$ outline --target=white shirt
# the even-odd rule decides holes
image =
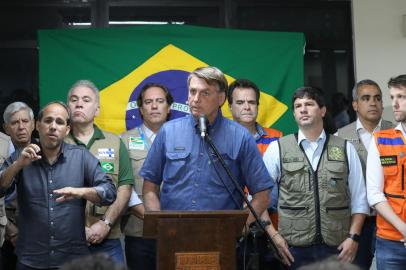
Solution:
[[[365,129],[358,117],[358,119],[356,121],[356,130],[361,141],[367,150],[373,137],[373,133],[381,130],[381,124],[382,120],[380,120],[378,124],[374,129],[372,132],[372,133]]]
[[[383,191],[384,185],[384,179],[383,168],[381,164],[379,151],[376,144],[373,139],[370,144],[368,149],[367,168],[366,173],[367,193],[368,201],[370,206],[372,207],[376,204],[380,202],[387,201]],[[394,128],[401,131],[404,138],[406,138],[406,134],[402,127],[401,122]]]
[[[128,203],[128,207],[132,207],[143,203],[133,188],[132,191],[130,199]],[[156,133],[155,133],[143,124],[142,125],[141,127],[144,134],[152,143],[156,137]]]
[[[351,143],[347,142],[346,148],[349,170],[348,180],[350,196],[351,196],[351,210],[352,214],[360,213],[365,214],[369,214],[369,207],[367,202],[366,191],[361,164],[357,153],[354,147]],[[303,133],[299,129],[298,136],[298,145],[302,144],[304,151],[314,170],[316,170],[321,156],[324,144],[326,140],[326,134],[324,130],[321,133],[316,142],[312,142],[306,139]],[[281,175],[279,145],[277,141],[272,141],[266,151],[263,158],[265,164],[272,179],[274,179],[279,182]]]

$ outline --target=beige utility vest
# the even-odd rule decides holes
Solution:
[[[348,174],[348,164],[346,153],[346,140],[328,134],[317,169],[314,171],[304,152],[298,144],[296,136],[292,134],[279,139],[281,168],[281,177],[279,185],[278,211],[279,215],[279,231],[291,246],[303,247],[322,243],[332,246],[337,246],[345,240],[349,231],[351,218],[350,195],[347,182]]]
[[[366,169],[367,153],[368,155],[367,150],[363,144],[357,132],[356,127],[356,122],[352,122],[352,123],[342,128],[338,129],[337,134],[340,137],[352,143],[354,146],[359,156],[361,162],[364,178],[366,175]],[[384,120],[382,120],[381,125],[381,130],[385,130],[388,129],[396,127],[394,126],[392,122]]]
[[[153,143],[144,135],[142,137],[137,127],[122,134],[121,137],[125,144],[128,151],[131,162],[133,172],[134,180],[134,187],[136,192],[141,200],[143,201],[142,188],[143,190],[143,178],[139,175],[139,171],[140,171],[147,156],[150,147]],[[124,234],[129,236],[136,237],[142,237],[143,233],[143,220],[133,215],[128,215],[123,218],[124,222]]]
[[[116,188],[118,188],[118,183],[119,161],[120,138],[116,135],[102,130],[102,132],[105,138],[95,140],[89,150],[99,161],[103,170],[107,174],[111,177]],[[106,211],[109,206],[98,206],[87,200],[86,211],[86,226],[90,226],[100,220],[104,216]],[[116,239],[120,238],[121,233],[120,226],[120,219],[118,219],[113,226],[107,238],[108,239]],[[64,141],[71,144],[76,144],[70,134]]]
[[[9,156],[9,151],[11,142],[9,137],[6,135],[0,132],[0,167]],[[7,219],[5,209],[5,203],[4,198],[6,197],[2,197],[1,199],[0,197],[0,247],[1,247],[4,241],[4,237],[5,229],[7,223]]]

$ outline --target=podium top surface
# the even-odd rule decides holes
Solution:
[[[248,210],[217,210],[213,211],[146,211],[144,215],[144,237],[151,238],[155,238],[157,234],[158,228],[158,220],[165,219],[179,219],[183,221],[192,220],[210,220],[217,219],[222,220],[231,219],[238,226],[237,224],[240,224],[242,229],[244,224],[248,217]]]

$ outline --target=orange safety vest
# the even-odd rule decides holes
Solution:
[[[401,131],[393,129],[380,131],[374,134],[375,140],[380,156],[381,164],[383,168],[384,178],[384,193],[389,203],[396,215],[398,215],[402,220],[406,222],[405,191],[406,142]],[[400,232],[380,215],[378,213],[377,218],[377,235],[382,238],[389,240],[393,240],[398,241],[404,238]]]

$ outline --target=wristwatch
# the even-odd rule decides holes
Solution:
[[[113,225],[109,220],[104,217],[101,219],[107,226],[111,227],[109,228],[111,229]]]
[[[356,234],[352,234],[350,233],[346,236],[349,238],[358,243],[359,243],[360,239],[360,235]]]

